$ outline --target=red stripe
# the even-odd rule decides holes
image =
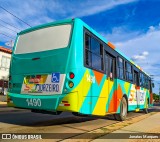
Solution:
[[[140,89],[140,86],[136,86],[135,89]]]
[[[70,104],[64,104],[64,106],[70,106]]]

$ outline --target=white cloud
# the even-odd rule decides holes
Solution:
[[[134,37],[136,37],[140,35],[141,33],[138,31],[136,31],[132,32],[134,31],[130,31],[124,26],[120,26],[122,27],[114,27],[111,32],[112,33],[106,34],[104,32],[100,34],[107,38],[107,40],[108,40],[114,43],[118,42],[127,41]]]
[[[5,43],[5,45],[12,48],[14,45],[14,41],[9,41]]]
[[[147,32],[146,34],[141,35],[137,37],[132,38],[126,41],[120,42],[115,43],[116,47],[130,58],[134,58],[136,63],[141,66],[143,70],[147,72],[148,74],[155,75],[154,79],[156,83],[157,82],[159,81],[159,76],[156,75],[158,74],[160,75],[159,71],[160,69],[160,62],[159,64],[160,58],[160,54],[159,56],[160,50],[159,38],[160,36],[160,29],[157,27],[155,30]],[[126,34],[128,33],[123,33]],[[121,36],[120,34],[119,36]],[[155,91],[157,91],[156,89]]]
[[[138,55],[134,55],[132,58],[133,61],[142,60],[146,59],[148,54],[150,54],[146,51],[142,52],[142,53]]]
[[[73,18],[77,17],[81,17],[91,15],[108,10],[115,7],[119,5],[126,4],[133,2],[138,0],[103,0],[99,1],[95,0],[90,1],[90,0],[83,1],[79,0],[75,1],[64,1],[58,0],[60,1],[46,0],[48,1],[42,0],[26,0],[28,1],[16,0],[13,1],[9,0],[0,0],[1,6],[5,8],[10,12],[17,16],[24,21],[30,25],[33,26],[49,22],[55,21],[55,19],[65,19],[69,17]],[[0,8],[0,19],[10,23],[11,24],[22,30],[30,27],[28,27],[28,26],[11,15]],[[16,37],[16,33],[10,30],[5,29],[0,26],[0,32],[2,32],[8,35],[9,36],[13,35],[12,36]],[[5,41],[10,39],[4,36],[1,39],[1,41]],[[6,25],[12,29],[17,30],[12,27],[8,25]]]
[[[142,55],[135,55],[131,58],[135,61],[136,60],[141,60],[146,59],[146,57]]]
[[[147,56],[149,53],[146,51],[145,50],[142,54],[142,55]]]
[[[47,15],[47,1],[34,1],[30,0],[24,1],[19,0],[15,1],[17,2],[8,0],[1,2],[1,6],[2,6],[10,12],[12,13],[27,23],[32,26],[38,25],[40,24],[50,22],[55,20]],[[30,27],[2,9],[0,7],[0,20],[2,20],[10,24],[8,25],[2,22],[1,23],[11,29],[8,29],[2,26],[0,26],[0,33],[6,34],[4,35],[0,35],[0,41],[2,42],[6,42],[12,40],[10,37],[14,38],[15,39],[17,34],[13,31],[17,31],[17,33],[25,29]],[[10,27],[11,24],[21,30],[18,30],[11,26]],[[5,36],[6,35],[8,36]]]
[[[77,7],[74,7],[72,14],[71,13],[70,17],[81,17],[91,15],[105,11],[113,8],[119,5],[126,4],[136,1],[138,0],[103,0],[99,1],[95,0],[92,0],[92,2],[89,0],[84,2],[82,1],[80,5],[79,4],[77,9]]]
[[[150,26],[149,28],[149,32],[153,32],[155,29],[155,27],[154,26]]]

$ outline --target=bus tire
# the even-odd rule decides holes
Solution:
[[[127,105],[127,101],[125,97],[123,97],[121,101],[120,108],[120,113],[119,114],[115,114],[115,116],[114,116],[116,120],[121,121],[122,121],[126,120],[127,114],[127,107],[128,109]]]
[[[148,114],[149,113],[148,108],[148,98],[146,101],[146,105],[144,109],[143,110],[145,114]]]

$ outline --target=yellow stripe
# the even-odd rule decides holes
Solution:
[[[73,90],[72,91],[72,92],[65,96],[62,101],[65,100],[63,101],[67,101],[73,106],[71,106],[74,111],[79,111],[85,99],[84,95],[85,97],[88,93],[90,89],[92,83],[87,81],[87,75],[90,75],[88,70],[87,69],[81,81],[77,87]],[[68,106],[60,106],[59,105],[58,109],[62,109],[62,107],[63,107],[63,111],[64,110],[66,109],[66,110],[70,108]],[[78,92],[77,95],[72,93],[73,92]],[[72,95],[76,95],[76,97],[74,96]]]
[[[131,83],[125,82],[124,86],[125,86],[126,93],[129,94],[129,90],[130,84]]]
[[[110,86],[111,85],[109,92],[108,89],[109,89],[108,84],[109,86],[108,82],[109,84],[108,80],[105,80],[103,87],[97,102],[93,112],[93,115],[105,115],[106,113],[106,104],[108,101],[109,95],[108,95],[111,90],[113,86],[113,82],[110,82]]]

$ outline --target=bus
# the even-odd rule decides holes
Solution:
[[[131,111],[135,111],[144,110],[147,114],[148,110],[148,107],[152,106],[152,85],[150,76],[145,72],[131,60],[118,50],[114,45],[99,34],[80,19],[76,18],[74,19],[70,19],[53,22],[27,29],[18,33],[13,50],[10,67],[9,86],[8,96],[9,102],[13,103],[14,107],[29,109],[33,112],[56,114],[66,111],[71,112],[75,115],[89,115],[104,116],[108,114],[114,114],[115,118],[120,121],[125,120],[128,112]]]

